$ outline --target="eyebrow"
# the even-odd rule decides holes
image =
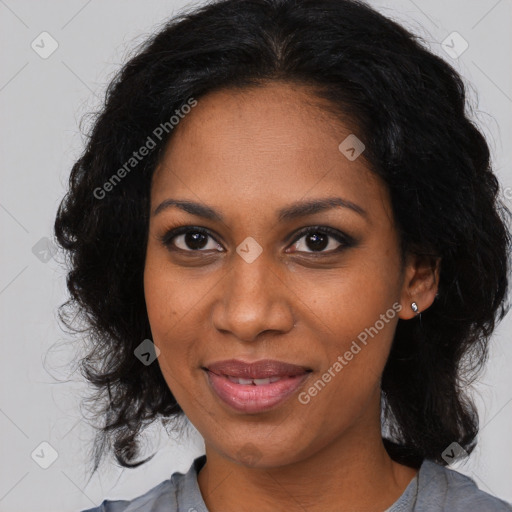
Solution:
[[[297,202],[278,210],[277,214],[277,218],[280,222],[292,220],[296,218],[315,214],[330,209],[337,207],[341,207],[350,209],[363,217],[367,218],[367,212],[360,206],[348,200],[337,197],[330,197]],[[210,207],[203,204],[186,200],[166,199],[157,206],[152,215],[155,216],[167,209],[172,207],[176,207],[191,214],[207,219],[217,221],[223,221],[224,219],[221,213]]]

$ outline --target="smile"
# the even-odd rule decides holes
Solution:
[[[204,368],[208,384],[215,396],[232,409],[238,412],[256,414],[276,408],[281,405],[298,390],[309,376],[311,372],[306,370],[295,376],[275,376],[263,378],[244,378],[228,375],[218,374]]]

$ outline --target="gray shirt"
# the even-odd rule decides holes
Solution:
[[[478,489],[476,483],[469,477],[426,459],[422,463],[417,474],[411,481],[398,500],[390,507],[382,512],[512,512],[512,505]],[[200,491],[197,480],[198,473],[206,461],[206,456],[202,455],[194,460],[186,474],[175,472],[170,479],[165,480],[142,495],[130,501],[122,500],[111,501],[105,500],[97,507],[81,512],[208,512]]]

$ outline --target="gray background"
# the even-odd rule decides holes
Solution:
[[[52,258],[45,262],[45,238],[51,238],[56,208],[64,193],[71,165],[81,150],[83,141],[77,126],[83,114],[94,110],[107,82],[126,59],[129,51],[160,25],[162,21],[190,2],[178,1],[89,0],[55,1],[0,0],[0,33],[2,53],[0,70],[1,152],[0,224],[2,231],[0,282],[1,333],[2,337],[0,420],[1,444],[0,511],[76,511],[99,504],[103,498],[133,498],[180,470],[184,471],[203,449],[202,440],[193,427],[187,442],[167,438],[157,427],[148,441],[148,450],[161,449],[152,461],[138,469],[123,471],[112,464],[86,484],[85,462],[92,431],[82,418],[78,402],[86,390],[78,375],[71,372],[69,364],[78,342],[58,328],[55,308],[66,299],[64,269]],[[446,0],[442,1],[380,0],[369,3],[427,39],[432,50],[451,62],[470,84],[470,103],[476,106],[476,120],[490,141],[494,165],[510,204],[512,200],[511,152],[512,74],[510,61],[512,0]],[[489,362],[475,391],[482,424],[479,446],[466,464],[456,466],[458,470],[473,477],[481,489],[512,502],[512,376],[509,368],[512,361],[511,320],[510,314],[494,334]],[[470,46],[455,60],[444,51],[441,43],[456,30]],[[46,30],[58,44],[57,50],[44,60],[30,45]],[[58,457],[46,470],[39,466],[50,463],[52,450],[41,442],[49,443]],[[45,39],[45,50],[50,48],[50,39]]]

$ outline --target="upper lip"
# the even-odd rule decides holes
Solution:
[[[217,374],[235,377],[235,378],[258,379],[277,377],[296,376],[311,371],[309,368],[281,361],[267,359],[249,363],[235,359],[214,362],[207,365],[205,369]]]

